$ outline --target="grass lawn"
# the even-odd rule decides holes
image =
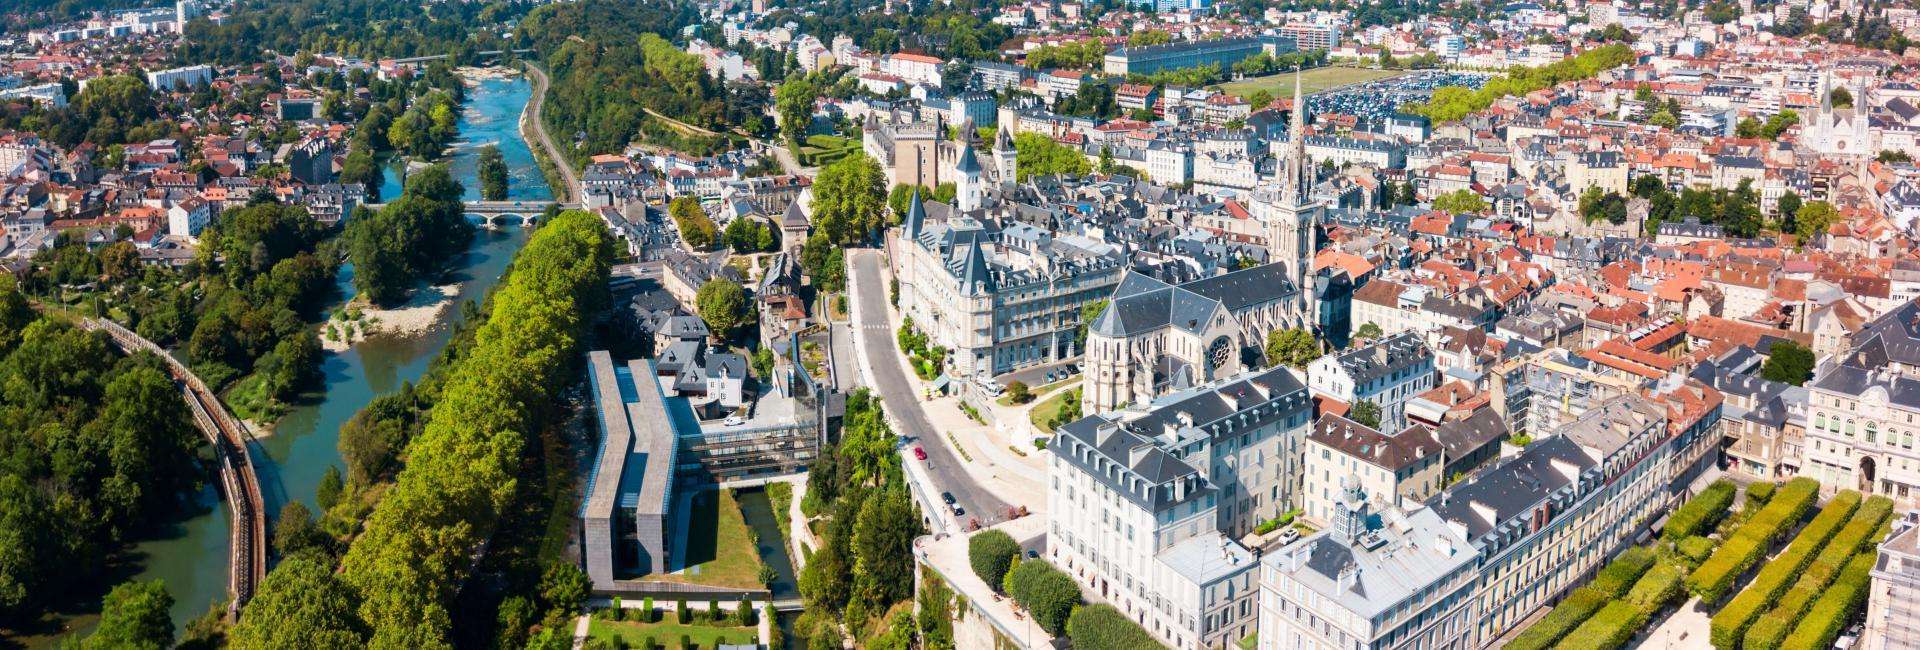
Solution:
[[[1080,380],[1080,376],[1072,376],[1042,386],[1029,388],[1029,393],[1036,398],[1044,396],[1049,392],[1055,389],[1067,386],[1072,383]],[[1001,406],[1014,406],[1010,395],[1003,395],[995,400]]]
[[[813,135],[807,137],[794,152],[804,165],[824,165],[851,154],[862,146],[859,141],[834,135]]]
[[[1402,75],[1404,71],[1368,69],[1364,68],[1329,66],[1305,71],[1300,75],[1305,94],[1320,92],[1329,88]],[[1291,71],[1266,76],[1246,79],[1217,85],[1215,89],[1226,93],[1244,97],[1264,88],[1276,99],[1292,97],[1294,75]]]
[[[1048,421],[1055,415],[1064,397],[1073,393],[1069,390],[1061,389],[1034,404],[1029,411],[1029,418],[1035,429],[1043,433],[1051,434],[1054,430]],[[1076,377],[1069,381],[1076,381],[1080,378]]]
[[[764,589],[758,575],[761,559],[738,504],[728,490],[701,491],[693,497],[683,557],[686,569],[677,573],[651,574],[644,579],[743,589]]]
[[[675,647],[682,634],[687,635],[695,646],[704,650],[716,647],[719,643],[740,644],[758,644],[758,631],[755,627],[684,625],[672,622],[671,613],[659,623],[643,623],[624,621],[606,621],[595,619],[590,623],[589,636],[611,642],[616,636],[624,639],[629,647],[640,648],[642,642],[651,637],[654,644],[661,647]]]

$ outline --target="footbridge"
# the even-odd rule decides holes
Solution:
[[[228,615],[230,621],[237,620],[240,609],[251,597],[266,572],[266,516],[261,489],[249,451],[250,434],[228,411],[213,392],[186,366],[156,344],[110,320],[89,318],[81,320],[83,329],[105,332],[116,347],[129,354],[142,350],[151,352],[167,363],[169,372],[180,387],[197,425],[215,450],[219,465],[222,491],[232,520],[229,565],[230,569]]]

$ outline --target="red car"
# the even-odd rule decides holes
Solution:
[[[922,447],[915,447],[913,450],[914,457],[918,460],[924,461],[929,457]]]

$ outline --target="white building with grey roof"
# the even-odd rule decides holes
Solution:
[[[952,354],[951,376],[995,375],[1076,355],[1081,305],[1104,298],[1118,282],[1128,259],[1118,248],[1087,237],[1052,231],[992,216],[992,210],[971,210],[923,200],[915,193],[892,252],[899,285],[899,307],[934,345],[946,347]],[[957,204],[978,203],[980,198],[961,190]]]
[[[1330,527],[1262,558],[1260,649],[1269,650],[1308,648],[1475,648],[1492,646],[1541,608],[1589,578],[1675,500],[1674,484],[1689,464],[1678,461],[1680,449],[1694,439],[1668,427],[1667,411],[1657,400],[1634,395],[1608,402],[1508,458],[1445,490],[1422,505],[1404,510],[1380,507],[1349,477]]]
[[[1382,430],[1398,431],[1406,425],[1405,406],[1413,397],[1433,388],[1437,383],[1433,353],[1415,332],[1403,332],[1382,339],[1367,346],[1320,357],[1309,365],[1310,386],[1315,394],[1353,406],[1364,400],[1379,407],[1379,422]]]
[[[1276,368],[1242,374],[1208,386],[1175,394],[1137,408],[1087,417],[1060,427],[1049,445],[1049,559],[1081,581],[1087,592],[1109,602],[1164,643],[1179,648],[1222,647],[1254,633],[1255,560],[1250,552],[1234,540],[1294,507],[1299,486],[1299,446],[1306,433],[1313,408],[1304,388],[1288,369]]]

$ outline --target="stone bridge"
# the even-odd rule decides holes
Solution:
[[[561,210],[570,210],[582,208],[579,203],[548,200],[533,200],[517,201],[513,200],[493,201],[478,200],[463,202],[463,211],[468,220],[483,227],[495,228],[507,225],[536,226],[549,207],[556,206]],[[386,206],[380,203],[368,203],[363,206],[376,211]]]

